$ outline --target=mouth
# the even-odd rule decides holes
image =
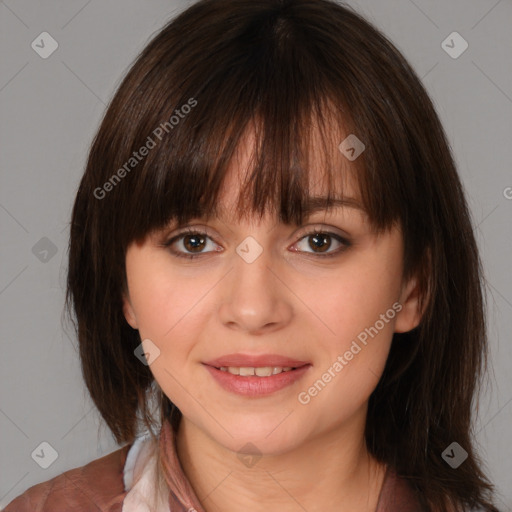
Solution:
[[[248,354],[236,353],[226,355],[212,360],[206,361],[204,364],[220,369],[239,368],[268,368],[295,369],[310,363],[308,361],[300,360],[277,354],[262,354],[254,355]]]
[[[295,370],[300,367],[287,367],[275,366],[253,367],[246,367],[223,366],[219,367],[214,367],[218,370],[242,377],[249,377],[253,376],[260,377],[268,377],[282,373],[291,371]]]
[[[212,361],[203,364],[215,381],[226,391],[240,395],[256,397],[269,395],[294,384],[304,376],[312,366],[309,362],[294,360],[280,356],[257,356],[231,355]]]

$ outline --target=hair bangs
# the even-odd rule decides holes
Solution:
[[[139,111],[138,135],[132,139],[136,148],[158,123],[169,118],[192,98],[196,104],[169,133],[165,134],[131,178],[121,203],[133,206],[121,219],[124,246],[166,226],[175,219],[180,226],[194,218],[207,218],[218,214],[219,198],[229,169],[242,145],[250,141],[252,162],[241,187],[235,214],[238,218],[271,210],[280,222],[300,224],[311,195],[311,185],[321,179],[322,195],[328,200],[343,198],[343,185],[350,176],[373,228],[380,231],[390,227],[400,216],[392,167],[393,159],[388,156],[390,169],[377,168],[376,162],[382,162],[386,156],[377,153],[391,150],[378,147],[378,120],[368,121],[370,106],[362,107],[362,94],[359,98],[348,73],[342,71],[327,73],[318,56],[322,48],[306,46],[293,21],[270,11],[235,34],[219,34],[219,42],[198,59],[202,64],[187,68],[184,62],[190,62],[194,44],[194,35],[181,43],[181,52],[170,51],[162,55],[158,75],[149,70],[140,86],[139,96],[146,94],[160,107],[151,111]],[[364,150],[355,160],[348,159],[339,147],[350,135],[363,144]],[[163,43],[157,39],[147,49],[148,54]],[[179,68],[180,82],[175,81]],[[337,68],[348,68],[340,62]]]
[[[378,231],[389,227],[390,222],[379,222],[386,218],[380,214],[371,199],[384,195],[378,179],[368,180],[364,153],[355,161],[348,160],[339,149],[340,142],[354,131],[353,122],[346,108],[335,107],[335,103],[313,90],[295,96],[291,87],[289,91],[281,87],[280,96],[262,98],[256,106],[245,99],[234,97],[230,90],[210,92],[211,97],[200,96],[209,110],[208,122],[199,123],[201,112],[198,99],[197,110],[183,121],[182,132],[163,142],[151,159],[146,162],[132,189],[131,204],[146,205],[144,215],[140,215],[140,209],[134,208],[124,214],[125,224],[131,235],[123,241],[127,244],[134,240],[141,240],[149,233],[164,228],[174,221],[181,227],[192,219],[206,219],[220,215],[220,200],[228,174],[244,152],[249,151],[248,168],[240,169],[243,174],[235,210],[228,213],[238,220],[254,215],[261,216],[270,212],[280,223],[301,225],[313,195],[326,199],[326,208],[333,206],[335,199],[345,199],[345,185],[350,179],[354,189],[350,198],[361,203],[372,227]],[[217,111],[211,116],[211,108]],[[233,84],[234,89],[241,87]]]

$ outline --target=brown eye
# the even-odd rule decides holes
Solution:
[[[338,255],[352,244],[346,239],[335,233],[322,231],[318,229],[305,234],[295,245],[297,248],[297,252],[316,255],[320,257],[328,257]]]
[[[186,250],[192,252],[199,252],[203,249],[206,244],[206,238],[200,234],[192,234],[190,235],[185,235],[183,238],[183,244]]]
[[[318,234],[308,236],[309,246],[316,252],[325,252],[330,248],[331,244],[330,236],[322,233],[316,233]]]
[[[217,252],[220,250],[218,246],[206,232],[188,230],[173,237],[164,244],[165,247],[168,247],[173,254],[179,257],[192,258],[203,256],[211,252]]]

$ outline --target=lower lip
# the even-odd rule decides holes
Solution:
[[[243,377],[229,373],[228,371],[223,371],[211,366],[205,365],[206,368],[217,382],[226,390],[230,392],[245,396],[262,396],[269,395],[295,383],[302,378],[312,365],[308,364],[293,370],[266,377],[261,377],[253,376]]]

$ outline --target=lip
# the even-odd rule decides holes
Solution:
[[[246,397],[261,397],[268,396],[296,383],[306,374],[312,365],[307,363],[288,371],[266,377],[234,375],[228,372],[206,364],[204,366],[216,382],[225,390],[231,393]],[[288,358],[286,362],[294,362]],[[247,363],[246,366],[252,366]],[[234,367],[239,365],[230,365]],[[280,364],[274,366],[282,366]],[[268,366],[273,366],[269,363]]]
[[[306,361],[302,361],[275,354],[265,354],[257,355],[241,354],[229,354],[213,360],[205,362],[204,364],[210,367],[218,368],[223,367],[262,367],[273,366],[299,368],[311,364]]]

